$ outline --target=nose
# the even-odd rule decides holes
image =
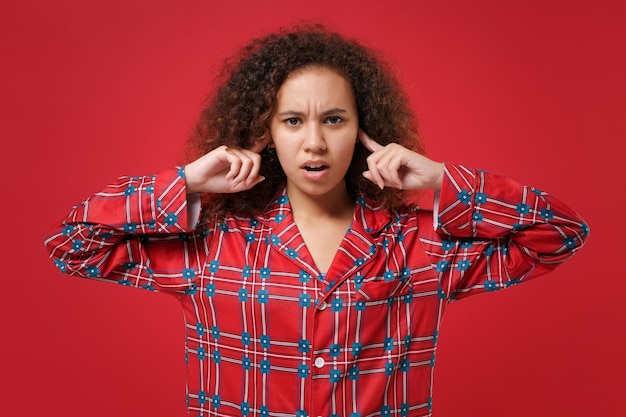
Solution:
[[[307,128],[305,132],[304,145],[304,150],[309,152],[320,153],[326,151],[327,147],[324,137],[323,131],[319,123],[311,123]]]

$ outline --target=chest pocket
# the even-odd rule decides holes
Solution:
[[[357,299],[360,299],[366,301],[372,301],[399,297],[412,293],[412,285],[410,279],[395,279],[388,281],[377,279],[359,282],[362,278],[357,276],[355,279],[355,283]]]
[[[379,250],[369,264],[365,265],[361,273],[364,277],[354,276],[355,292],[357,297],[364,301],[386,300],[391,301],[403,297],[405,302],[420,301],[436,301],[443,293],[439,284],[439,275],[423,248],[417,232],[417,227],[409,222],[388,230],[377,239],[377,246],[383,250]]]
[[[355,277],[356,298],[365,301],[388,300],[403,297],[417,298],[431,296],[436,296],[441,292],[438,281],[437,276],[433,274],[416,273],[406,278],[395,279],[390,281],[375,279],[359,283],[359,277]]]

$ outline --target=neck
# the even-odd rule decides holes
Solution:
[[[352,218],[354,209],[354,204],[348,194],[344,184],[331,192],[323,195],[311,195],[296,191],[287,186],[287,191],[294,220],[305,219],[308,221],[314,219],[327,219],[331,218],[338,219]]]

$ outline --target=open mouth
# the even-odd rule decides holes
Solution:
[[[306,171],[313,172],[318,172],[328,168],[326,165],[320,164],[316,164],[314,165],[305,165],[304,168]]]

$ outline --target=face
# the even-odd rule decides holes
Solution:
[[[277,92],[277,107],[271,122],[271,133],[276,152],[287,179],[287,191],[291,199],[297,196],[339,198],[343,201],[347,195],[344,178],[352,159],[358,132],[358,117],[355,99],[350,83],[335,71],[326,67],[301,69],[291,74]]]

